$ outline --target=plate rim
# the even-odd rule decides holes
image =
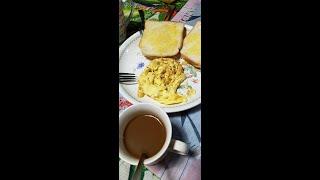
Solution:
[[[150,102],[151,103],[162,108],[165,112],[170,113],[179,112],[187,110],[197,106],[201,104],[201,93],[199,98],[189,103],[174,107],[162,107],[154,103]],[[119,62],[120,60],[120,56],[121,54],[130,43],[136,38],[140,36],[141,36],[139,31],[138,31],[132,35],[123,42],[123,43],[119,48]],[[138,101],[132,97],[125,91],[120,83],[119,84],[119,91],[123,97],[127,99],[131,104],[145,103],[143,102]],[[190,30],[194,27],[186,24],[184,25],[187,30]]]

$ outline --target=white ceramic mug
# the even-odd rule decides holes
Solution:
[[[188,155],[188,149],[187,144],[181,141],[172,139],[172,128],[170,120],[166,112],[159,107],[155,105],[147,103],[141,103],[137,104],[131,106],[124,111],[119,117],[119,155],[121,159],[128,163],[132,165],[137,165],[139,160],[139,159],[134,157],[128,153],[124,145],[123,138],[124,131],[127,124],[134,118],[138,116],[147,114],[152,115],[158,118],[163,124],[166,130],[166,138],[165,142],[163,146],[157,154],[144,160],[144,165],[151,165],[155,164],[161,160],[166,154],[169,151],[183,155]]]

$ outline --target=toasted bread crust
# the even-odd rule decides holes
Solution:
[[[188,57],[182,54],[181,53],[181,57],[190,64],[199,69],[201,69],[201,63],[197,63],[201,61],[197,61],[189,59]]]
[[[169,58],[176,59],[176,60],[180,59],[181,56],[180,51],[179,53],[173,56],[167,57],[164,58]],[[158,58],[162,58],[163,57],[151,56],[144,56],[149,60],[153,60]]]

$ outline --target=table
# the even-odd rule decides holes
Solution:
[[[172,136],[173,138],[187,143],[190,150],[190,155],[184,156],[168,153],[168,154],[161,163],[153,166],[149,166],[143,170],[143,180],[158,179],[167,179],[173,180],[178,179],[189,180],[195,180],[200,179],[201,175],[201,104],[191,109],[177,113],[170,113],[169,116],[172,124],[173,132]],[[201,20],[201,0],[189,0],[177,14],[170,21],[176,21],[183,22],[189,25],[193,26],[197,21]],[[130,165],[120,159],[119,160],[119,180],[126,180],[130,179],[134,171],[135,166]],[[119,92],[119,114],[128,107],[132,105],[129,101],[127,101]],[[133,34],[129,32],[128,35]]]

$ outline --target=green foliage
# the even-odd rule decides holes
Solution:
[[[186,4],[188,0],[177,0],[177,1],[173,3],[176,7],[177,10],[179,10]]]
[[[135,170],[135,166],[134,165],[130,165],[129,174],[128,180],[131,180]]]
[[[139,3],[145,5],[151,5],[164,4],[161,0],[133,0],[133,2]]]

